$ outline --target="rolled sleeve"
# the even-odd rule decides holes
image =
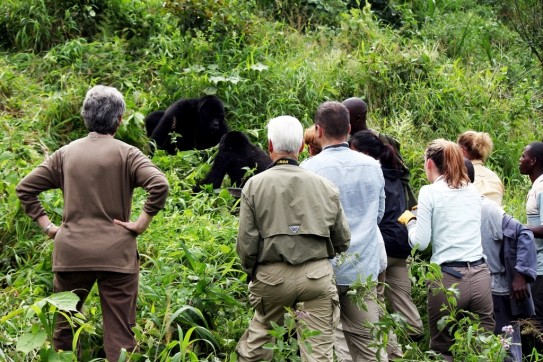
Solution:
[[[528,282],[533,282],[537,275],[537,266],[536,249],[533,234],[528,228],[522,225],[517,242],[517,258],[515,268],[516,271],[525,276]]]

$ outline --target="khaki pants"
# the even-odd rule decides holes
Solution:
[[[273,337],[268,333],[271,328],[271,320],[282,326],[284,319],[285,307],[296,308],[297,304],[303,302],[303,310],[307,313],[302,318],[309,330],[319,330],[320,334],[307,339],[312,348],[312,352],[307,351],[304,346],[300,343],[301,357],[303,361],[310,361],[321,362],[333,360],[333,331],[339,319],[338,298],[332,266],[326,258],[318,261],[311,261],[298,265],[290,265],[283,263],[273,263],[258,266],[255,280],[249,284],[250,302],[255,311],[254,315],[247,330],[241,338],[237,345],[238,361],[271,361],[273,357],[273,351],[262,348],[267,343],[273,342]]]
[[[81,298],[76,307],[80,311],[95,282],[97,281],[103,318],[104,349],[109,362],[118,362],[121,348],[131,351],[135,349],[136,342],[131,328],[136,325],[136,305],[139,273],[129,274],[100,271],[83,271],[79,272],[56,272],[54,280],[54,292],[72,291]],[[53,343],[56,350],[72,350],[73,331],[66,319],[59,314],[53,337]]]
[[[423,334],[423,324],[419,312],[412,299],[411,294],[412,285],[408,273],[407,263],[405,259],[388,257],[385,281],[387,285],[385,289],[385,295],[391,306],[393,311],[400,314],[405,318],[406,322],[410,328],[408,334],[412,336],[419,336]]]
[[[334,352],[336,356],[338,362],[352,362],[352,360],[349,349],[346,342],[342,324],[341,325],[341,321],[337,326],[334,331]]]
[[[481,327],[490,332],[494,332],[493,303],[491,292],[491,278],[489,270],[486,264],[482,264],[477,266],[453,268],[462,274],[463,278],[458,278],[443,272],[443,283],[446,289],[452,286],[452,284],[457,283],[456,287],[459,292],[456,308],[466,310],[473,313],[478,314]],[[448,331],[450,325],[446,326],[443,330],[438,330],[438,321],[444,316],[449,315],[448,309],[441,311],[443,305],[450,306],[443,292],[434,295],[434,286],[431,282],[428,287],[428,311],[430,335],[430,348],[445,355],[451,355],[449,349],[452,345],[454,341],[453,337]]]
[[[363,299],[367,306],[367,310],[358,308],[351,300],[348,294],[349,286],[338,286],[341,314],[340,320],[342,325],[343,332],[351,357],[352,361],[358,362],[367,361],[378,361],[387,362],[387,357],[385,351],[372,346],[376,341],[372,335],[370,328],[366,327],[367,322],[374,324],[379,321],[380,311],[380,307],[376,300],[377,296],[376,287]]]
[[[335,338],[334,347],[336,356],[339,362],[353,362],[345,337],[341,321],[336,328],[334,334]],[[401,358],[403,355],[401,348],[397,341],[397,338],[393,331],[388,334],[388,341],[386,351],[388,359]],[[378,275],[378,284],[376,289],[378,301],[384,306],[385,290],[385,278],[386,270]],[[386,311],[380,309],[380,316]],[[381,361],[383,361],[383,357],[381,354]],[[390,257],[389,259],[388,258],[390,264]]]

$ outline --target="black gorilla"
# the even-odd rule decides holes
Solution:
[[[154,111],[145,118],[145,124],[147,136],[156,143],[157,148],[165,150],[170,154],[174,154],[178,151],[197,149],[205,149],[217,145],[222,137],[228,130],[225,120],[225,114],[223,102],[217,97],[213,95],[208,95],[200,98],[188,99],[181,99],[172,104],[167,110]],[[174,137],[175,141],[172,141],[171,132],[175,133]]]
[[[242,188],[245,181],[244,178],[247,169],[244,168],[253,169],[256,167],[255,174],[263,171],[273,162],[268,154],[256,145],[252,144],[244,133],[237,131],[230,131],[223,136],[220,141],[218,152],[215,158],[211,169],[204,179],[194,188],[194,191],[199,191],[202,185],[211,183],[214,189],[220,188],[225,175],[228,174],[232,184]]]
[[[153,112],[146,116],[144,120],[145,124],[146,132],[147,136],[150,137],[165,113],[165,111],[163,110],[159,110]]]

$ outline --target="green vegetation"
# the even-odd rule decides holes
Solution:
[[[70,307],[52,297],[51,253],[53,245],[21,209],[14,192],[17,182],[55,149],[86,133],[78,112],[86,91],[95,84],[115,85],[126,97],[127,111],[118,138],[147,150],[142,118],[149,112],[165,108],[178,98],[217,94],[227,105],[227,121],[232,129],[246,131],[253,142],[265,145],[265,121],[283,113],[298,117],[306,127],[312,123],[313,114],[320,102],[358,96],[367,100],[370,108],[369,125],[397,138],[411,170],[414,189],[426,183],[422,166],[423,149],[429,140],[440,137],[455,140],[458,134],[469,129],[489,132],[496,146],[488,165],[500,175],[506,184],[505,209],[524,221],[524,201],[530,182],[518,173],[517,161],[525,145],[542,137],[542,82],[538,53],[502,19],[508,14],[496,0],[452,0],[374,1],[376,12],[354,0],[219,0],[110,0],[63,1],[45,0],[5,0],[0,3],[0,220],[0,359],[8,361],[74,360],[73,354],[54,354],[49,340],[53,315],[70,311]],[[136,335],[140,351],[124,355],[125,359],[158,361],[235,360],[234,347],[253,313],[248,306],[246,280],[235,251],[237,201],[226,192],[190,194],[191,186],[207,172],[215,150],[187,151],[171,157],[157,151],[152,160],[165,172],[172,186],[166,209],[153,220],[150,230],[140,237],[141,275]],[[72,316],[82,350],[81,361],[102,357],[100,308],[96,293],[91,293],[83,315]],[[465,338],[458,338],[457,354],[463,361],[500,355],[495,339],[483,341],[490,354],[480,357],[481,349],[473,349],[473,343],[481,343],[476,321],[461,322]],[[420,259],[414,263],[413,274],[420,278],[413,295],[425,317],[425,279],[436,275]],[[43,203],[54,221],[61,221],[62,197],[59,191],[43,194]],[[399,336],[409,359],[433,359],[426,342],[409,345]],[[292,354],[295,346],[274,346],[277,356]],[[379,328],[399,328],[395,318],[391,317]],[[134,207],[138,211],[144,200],[143,193],[137,193]],[[274,330],[278,336],[285,334],[279,325]],[[535,352],[531,360],[543,360]],[[283,328],[292,332],[292,323]]]

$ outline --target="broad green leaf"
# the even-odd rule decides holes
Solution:
[[[13,159],[15,156],[10,152],[6,151],[1,153],[0,154],[0,162],[7,160]]]
[[[16,350],[25,354],[27,354],[33,350],[39,348],[44,344],[47,339],[47,335],[44,330],[40,330],[39,332],[35,334],[29,333],[22,335],[17,342]]]
[[[61,310],[68,311],[77,311],[76,307],[79,300],[78,296],[72,292],[59,292],[61,293],[56,293],[46,298],[48,302],[56,307]]]
[[[69,351],[66,351],[58,352],[52,349],[49,349],[47,355],[47,362],[70,362],[74,360],[74,356],[73,352]]]

